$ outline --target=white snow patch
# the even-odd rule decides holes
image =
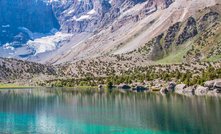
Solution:
[[[83,15],[79,18],[75,20],[78,21],[80,21],[86,19],[90,19],[90,16],[88,15]]]
[[[93,9],[86,14],[96,14],[97,12]]]
[[[75,9],[71,10],[67,13],[70,14],[76,11],[75,10]]]
[[[9,42],[8,44],[7,42],[4,46],[3,44],[3,49],[9,49],[14,50],[14,47],[10,46]]]
[[[41,53],[54,50],[59,48],[64,44],[61,42],[66,42],[70,40],[70,36],[71,38],[72,34],[67,34],[59,32],[58,32],[54,35],[53,35],[33,40],[35,41],[29,40],[27,44],[27,45],[32,48],[36,51],[35,55],[38,55],[36,54]]]
[[[8,25],[2,25],[3,28],[10,27],[9,23]]]
[[[76,16],[73,16],[73,17],[68,20],[68,21],[72,21],[77,19]]]

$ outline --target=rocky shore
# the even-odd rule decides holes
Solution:
[[[126,90],[130,90],[136,92],[153,91],[158,91],[164,94],[168,93],[169,92],[176,92],[176,93],[190,96],[193,95],[201,95],[214,94],[221,93],[221,79],[217,79],[217,80],[208,81],[207,80],[203,86],[199,85],[196,85],[188,87],[187,85],[183,83],[176,85],[177,84],[173,82],[169,83],[168,82],[168,86],[161,86],[163,85],[155,86],[151,86],[153,87],[147,86],[146,87],[142,86],[130,87],[129,85],[125,85],[127,84],[117,86],[117,89],[122,90],[120,89]]]

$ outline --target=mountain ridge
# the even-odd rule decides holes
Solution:
[[[162,6],[168,8],[163,8],[160,10],[155,11],[155,8],[158,1],[144,1],[146,2],[136,4],[135,6],[125,11],[121,15],[114,19],[115,21],[108,26],[108,25],[102,29],[102,28],[97,31],[95,29],[94,33],[84,41],[65,53],[50,60],[45,63],[50,64],[58,64],[67,61],[75,62],[73,61],[85,59],[92,57],[95,57],[106,54],[116,54],[125,53],[133,50],[138,47],[143,45],[150,40],[165,30],[178,21],[184,20],[195,13],[200,9],[202,9],[208,5],[215,5],[216,1],[214,0],[209,2],[204,0],[196,1],[194,0],[190,1],[182,0],[178,0],[174,2],[170,2],[168,6]],[[136,18],[137,14],[136,11],[141,14],[142,9],[147,10],[147,16],[140,20]],[[152,6],[148,6],[148,2],[152,2]],[[145,31],[141,31],[145,26],[147,27]],[[127,20],[127,16],[131,16],[129,20]],[[112,10],[117,13],[118,13],[118,10]],[[152,22],[155,22],[150,25],[148,25]],[[131,15],[134,14],[135,18]],[[156,4],[153,3],[156,2]]]

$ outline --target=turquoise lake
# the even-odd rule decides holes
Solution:
[[[163,94],[159,93],[143,93],[125,92],[112,89],[100,89],[102,90],[94,89],[42,89],[0,89],[0,133],[44,133],[48,134],[61,133],[71,133],[80,134],[84,133],[91,134],[105,134],[109,133],[118,134],[130,133],[132,134],[139,133],[153,134],[151,133],[168,134],[219,134],[221,131],[221,98],[219,94],[215,95],[199,96],[187,96],[174,93]]]

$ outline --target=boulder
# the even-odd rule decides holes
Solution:
[[[183,88],[183,93],[194,92],[194,90],[197,88],[193,87],[189,87],[184,89]]]
[[[213,92],[216,93],[220,93],[221,91],[220,89],[214,89]]]
[[[213,88],[214,87],[214,83],[216,82],[212,81],[206,81],[204,85],[204,87]]]
[[[186,88],[187,86],[186,85],[182,83],[182,84],[177,85],[175,86],[175,90],[182,90]]]
[[[128,89],[132,88],[128,85],[122,85],[118,86],[118,89]]]
[[[102,85],[99,85],[98,88],[102,88]]]
[[[199,94],[197,95],[202,94],[200,95],[204,94],[208,94],[206,93],[210,90],[209,89],[208,87],[198,86],[195,91],[195,94]]]
[[[162,87],[160,91],[161,92],[165,93],[168,92],[167,88],[166,87]]]
[[[216,80],[213,87],[216,88],[221,88],[221,80],[217,81]]]
[[[176,84],[172,82],[171,83],[170,82],[167,88],[167,89],[169,92],[173,92],[175,87],[176,87]]]

